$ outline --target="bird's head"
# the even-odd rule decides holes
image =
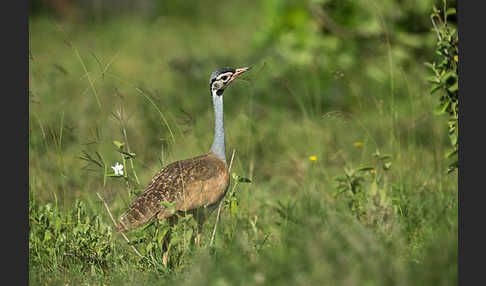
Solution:
[[[213,95],[215,94],[219,96],[222,96],[225,89],[232,81],[243,73],[251,69],[251,67],[246,67],[244,68],[235,69],[229,68],[222,68],[217,70],[211,74],[210,81],[210,90]]]

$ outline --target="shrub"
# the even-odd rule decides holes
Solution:
[[[430,15],[437,37],[436,53],[439,61],[425,64],[435,73],[428,79],[432,84],[430,93],[439,95],[439,103],[435,111],[436,114],[447,114],[449,119],[448,122],[448,132],[452,148],[446,152],[446,158],[451,158],[452,162],[449,164],[448,173],[457,169],[459,165],[458,160],[458,110],[459,106],[458,89],[458,36],[457,29],[452,26],[447,20],[447,16],[456,14],[456,8],[447,8],[444,0],[443,11],[439,11],[435,6],[431,15]]]

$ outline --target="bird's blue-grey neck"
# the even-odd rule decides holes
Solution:
[[[215,125],[214,138],[211,150],[218,158],[222,160],[226,163],[225,150],[225,133],[224,129],[223,108],[223,98],[222,94],[217,96],[216,91],[217,90],[213,90],[212,93],[213,102],[215,119]]]

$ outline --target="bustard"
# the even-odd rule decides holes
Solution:
[[[123,231],[132,229],[142,225],[155,218],[160,219],[174,219],[178,219],[162,202],[167,202],[175,205],[175,210],[179,212],[191,212],[196,215],[198,222],[198,235],[200,231],[206,215],[211,213],[225,194],[230,181],[225,154],[225,137],[223,115],[223,93],[233,80],[251,68],[249,67],[236,69],[228,68],[221,68],[211,74],[210,81],[210,90],[212,97],[215,119],[214,139],[210,151],[205,154],[192,158],[174,162],[168,165],[157,172],[151,181],[133,202],[128,211],[121,216],[119,230]]]

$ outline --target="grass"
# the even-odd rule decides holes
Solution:
[[[359,72],[347,74],[342,78],[334,78],[331,70],[312,73],[296,66],[290,74],[267,51],[263,57],[252,48],[250,31],[257,31],[262,23],[248,12],[248,21],[227,26],[231,16],[223,15],[196,23],[182,21],[174,16],[151,21],[120,17],[103,24],[66,25],[45,17],[30,18],[30,49],[32,56],[29,67],[29,219],[30,285],[98,284],[124,285],[143,284],[228,285],[453,285],[457,283],[457,174],[446,175],[447,164],[442,157],[449,144],[446,132],[447,118],[431,115],[436,102],[428,93],[427,83],[389,63],[376,63],[376,68],[393,69],[393,96],[388,82],[370,82],[366,93],[358,92],[352,87],[360,82]],[[251,179],[251,183],[240,183],[226,199],[213,247],[208,247],[216,215],[205,224],[200,246],[196,247],[190,239],[195,222],[189,218],[175,228],[168,268],[162,265],[160,239],[169,227],[162,221],[128,234],[145,258],[141,261],[115,230],[96,192],[101,193],[116,216],[120,215],[158,169],[171,162],[207,152],[212,140],[213,115],[208,92],[208,78],[213,69],[226,66],[255,66],[244,81],[237,81],[225,94],[225,119],[228,150],[237,149],[232,174]],[[107,176],[115,162],[125,162],[125,177]],[[126,152],[135,153],[134,157],[123,156],[113,141],[123,142]],[[246,4],[227,3],[231,8],[246,11]],[[391,155],[381,159],[375,153]]]

